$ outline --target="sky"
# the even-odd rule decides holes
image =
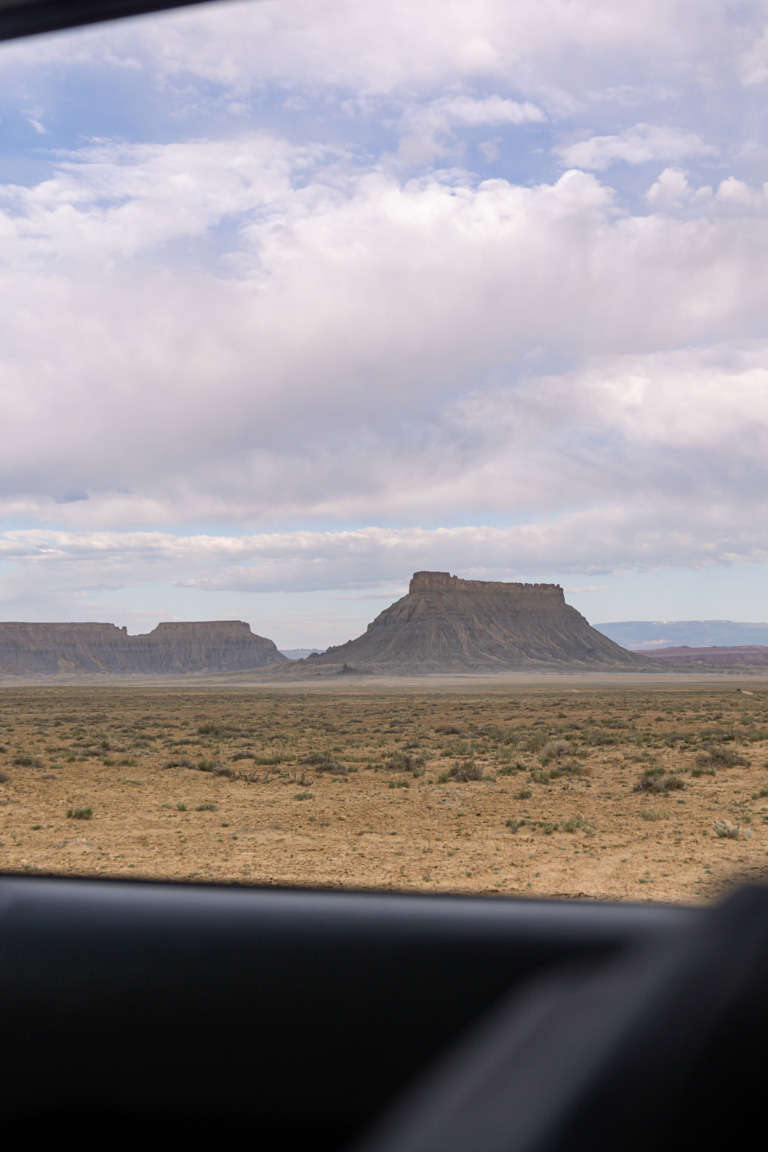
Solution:
[[[643,0],[292,0],[233,0],[0,45],[0,619],[110,620],[138,633],[162,620],[241,618],[282,647],[323,647],[355,636],[425,568],[481,579],[557,582],[588,620],[768,619],[768,0]]]

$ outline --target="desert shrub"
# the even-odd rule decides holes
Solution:
[[[543,764],[553,759],[559,759],[573,750],[571,744],[568,740],[560,739],[550,740],[541,748],[540,757]]]
[[[717,745],[700,752],[696,757],[696,765],[702,768],[708,767],[721,768],[736,766],[747,766],[749,761],[732,748],[721,745]]]
[[[91,819],[93,815],[93,811],[91,807],[76,808],[67,809],[67,817],[71,819],[80,819],[87,820]]]
[[[330,772],[335,775],[344,776],[348,773],[348,768],[343,764],[324,753],[313,753],[303,758],[301,763],[311,765],[316,773]]]
[[[565,776],[583,776],[589,774],[589,770],[576,761],[565,761],[557,764],[556,768],[550,772],[550,779],[556,779]]]
[[[223,730],[221,726],[212,722],[206,722],[198,726],[197,733],[201,735],[207,735],[218,736],[222,734]]]
[[[217,765],[211,769],[211,775],[214,777],[220,777],[222,776],[231,779],[240,779],[240,773],[238,770],[226,765]]]
[[[471,754],[471,746],[467,740],[455,740],[452,744],[443,747],[443,755],[450,758],[465,758]]]
[[[584,735],[584,739],[592,746],[610,746],[615,745],[620,742],[620,738],[610,733],[601,731],[594,731]]]
[[[467,759],[460,764],[452,767],[438,777],[438,782],[466,782],[482,780],[483,776],[482,768],[474,763],[474,761]]]
[[[734,741],[736,738],[736,734],[733,728],[726,728],[714,727],[702,730],[700,734],[702,738],[719,742]]]
[[[396,751],[386,759],[383,766],[386,770],[402,772],[413,772],[421,768],[424,763],[424,757],[412,755],[411,753],[403,751]]]
[[[723,838],[738,839],[741,833],[740,826],[734,824],[727,820],[713,822],[713,829],[717,838]]]
[[[14,765],[20,767],[33,767],[38,768],[43,767],[43,763],[41,759],[27,754],[19,754],[12,757],[11,762]]]
[[[561,826],[562,831],[569,833],[575,833],[578,829],[587,828],[588,826],[581,816],[570,818],[562,823]]]
[[[193,766],[192,762],[186,758],[182,758],[180,759],[171,759],[162,766],[166,769],[183,768],[191,769]],[[133,766],[136,763],[134,759]]]
[[[217,766],[216,761],[203,758],[201,758],[196,765],[193,766],[196,770],[204,772],[212,772]]]
[[[195,810],[199,812],[208,811],[214,812],[218,810],[218,806],[213,803],[204,803],[197,806]]]
[[[304,791],[295,794],[293,799],[300,800],[306,800],[314,798],[313,794],[309,791]]]
[[[523,800],[530,799],[532,795],[531,789],[522,789],[517,792],[515,798],[519,800]]]
[[[442,735],[446,735],[463,736],[464,734],[463,730],[453,725],[442,725],[435,728],[435,733]]]
[[[547,734],[542,732],[531,735],[525,742],[523,747],[525,751],[536,753],[541,751],[548,741]]]
[[[537,769],[533,769],[530,774],[530,778],[532,782],[542,784],[549,784],[551,779],[550,774],[542,770]]]
[[[648,822],[654,822],[668,818],[668,814],[669,813],[651,809],[641,809],[639,814],[642,819]]]
[[[179,811],[186,811],[187,809],[187,805],[182,802],[178,802],[175,807]]]
[[[454,779],[458,782],[463,782],[478,781],[483,779],[483,772],[482,768],[470,759],[462,761],[460,765],[451,770]]]
[[[685,789],[685,783],[681,778],[673,773],[667,774],[664,768],[652,768],[647,770],[635,785],[633,790],[637,792],[647,792],[656,794]]]
[[[389,788],[393,789],[400,788],[410,788],[410,783],[406,780],[395,780],[389,782]]]

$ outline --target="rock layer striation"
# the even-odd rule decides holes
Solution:
[[[0,673],[8,675],[36,675],[113,673],[126,674],[180,674],[242,671],[286,663],[286,659],[271,640],[254,634],[247,623],[239,621],[161,623],[149,634],[129,636],[126,629],[107,623],[22,623],[0,622]]]
[[[581,670],[609,668],[647,669],[650,662],[642,655],[631,653],[595,630],[577,610],[566,604],[561,586],[552,584],[529,584],[464,580],[443,572],[416,572],[412,578],[408,594],[381,613],[362,636],[300,662],[306,668],[316,671],[351,670],[399,673],[482,672],[551,668]]]

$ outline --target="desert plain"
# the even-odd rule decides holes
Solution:
[[[333,685],[23,686],[0,688],[0,870],[10,872],[365,889],[692,902],[711,901],[733,882],[768,877],[768,681],[755,677],[629,679],[565,677],[536,680],[360,682]]]

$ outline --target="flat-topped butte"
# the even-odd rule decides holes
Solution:
[[[397,673],[483,672],[534,669],[589,670],[620,668],[627,670],[648,668],[650,662],[643,656],[628,651],[595,630],[579,612],[565,602],[563,589],[557,584],[527,584],[460,579],[445,572],[419,571],[412,576],[408,594],[390,606],[371,622],[362,636],[300,662],[305,670],[328,675],[342,670],[366,672]]]
[[[211,621],[207,622],[163,622],[149,633],[129,636],[126,629],[109,623],[44,623],[0,622],[0,673],[15,676],[45,676],[61,674],[175,674],[244,671],[285,663],[286,659],[271,640],[253,633],[244,621]]]

